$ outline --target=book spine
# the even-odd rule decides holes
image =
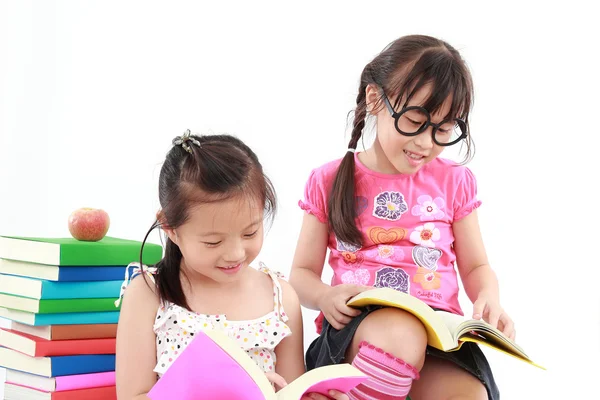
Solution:
[[[75,312],[90,312],[113,311],[118,311],[121,305],[117,308],[114,303],[117,298],[98,298],[94,299],[58,299],[40,300],[39,305],[38,314],[70,313]]]
[[[58,282],[72,282],[95,281],[101,281],[120,280],[124,279],[125,271],[126,266],[70,266],[66,267],[58,267]]]
[[[74,282],[64,282],[42,281],[42,290],[41,299],[70,299],[93,298],[115,298],[119,297],[120,289],[122,284],[122,280],[115,280],[113,281]]]
[[[96,339],[49,341],[36,341],[35,357],[50,356],[84,355],[115,354],[116,352],[116,338],[108,338],[106,339]]]
[[[67,313],[45,314],[36,314],[32,325],[38,326],[41,325],[60,325],[83,324],[117,324],[120,312],[116,311],[114,312],[104,312],[82,313]]]
[[[56,391],[63,391],[90,388],[113,386],[116,384],[116,379],[114,370],[109,372],[97,373],[75,375],[63,376],[55,378],[56,380]]]
[[[50,327],[51,331],[51,340],[57,340],[82,339],[111,338],[116,338],[117,324],[109,324],[93,324],[71,325],[54,325]]]
[[[116,386],[108,386],[106,387],[100,387],[84,389],[74,390],[55,392],[51,394],[51,400],[83,400],[81,399],[90,400],[117,400],[116,393]]]
[[[95,266],[102,265],[113,266],[126,265],[132,262],[139,262],[141,243],[132,241],[128,242],[116,241],[112,238],[105,238],[97,242],[74,242],[64,243],[60,245],[60,266],[73,266],[82,265]],[[162,247],[155,244],[148,243],[144,245],[143,262],[148,265],[157,263],[162,257]]]
[[[115,371],[115,355],[72,355],[70,356],[58,356],[50,357],[51,363],[51,376],[54,377],[69,375]]]

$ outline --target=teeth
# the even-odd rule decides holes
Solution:
[[[405,150],[405,152],[410,158],[418,160],[419,159],[423,158],[423,156],[418,155],[411,152]]]

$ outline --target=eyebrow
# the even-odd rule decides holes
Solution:
[[[201,233],[196,236],[198,236],[202,237],[202,236],[221,235],[225,234],[223,232],[211,231],[212,232]],[[244,231],[258,224],[263,220],[259,219],[253,222],[243,229]]]

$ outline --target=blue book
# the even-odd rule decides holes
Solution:
[[[64,282],[71,281],[99,281],[122,280],[124,277],[126,266],[63,266],[40,264],[18,261],[4,259],[0,259],[0,274],[13,275],[45,280]]]
[[[0,317],[10,320],[33,326],[48,325],[63,325],[86,324],[113,324],[118,322],[120,311],[90,312],[57,313],[53,314],[39,314],[0,307]]]
[[[10,294],[25,297],[37,299],[66,299],[89,298],[118,298],[123,280],[101,281],[75,282],[58,282],[17,276],[0,274],[0,293]]]
[[[115,354],[89,355],[54,356],[42,357],[33,357],[5,347],[0,347],[0,367],[16,370],[47,377],[52,377],[82,374],[115,371]]]

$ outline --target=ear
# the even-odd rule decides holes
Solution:
[[[376,116],[383,108],[383,103],[381,99],[381,90],[378,86],[373,84],[369,84],[365,90],[366,94],[366,107],[367,113]]]
[[[174,243],[177,244],[177,235],[174,229],[169,226],[166,222],[166,219],[162,210],[158,210],[156,214],[156,218],[162,230],[166,233],[168,238]]]

